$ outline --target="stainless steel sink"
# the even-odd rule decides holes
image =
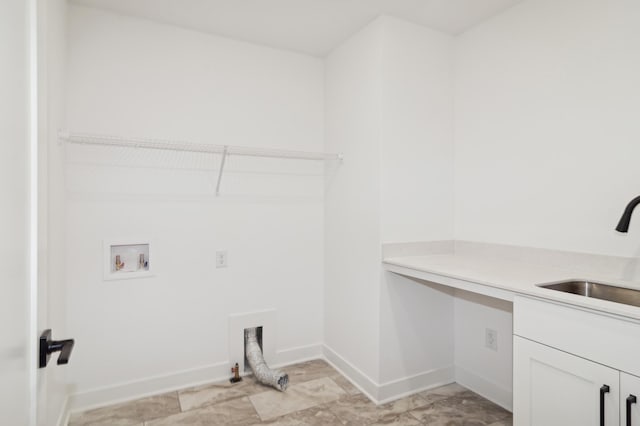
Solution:
[[[543,288],[599,299],[640,307],[640,290],[637,290],[609,285],[596,282],[579,280],[573,280],[547,284],[539,284],[538,286]]]

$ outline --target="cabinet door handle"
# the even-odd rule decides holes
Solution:
[[[600,426],[605,426],[605,395],[610,392],[610,387],[607,385],[603,385],[600,389]]]
[[[627,398],[626,401],[626,426],[632,426],[632,405],[636,403],[637,403],[637,399],[635,395],[630,394]]]

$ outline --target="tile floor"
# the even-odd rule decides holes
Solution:
[[[236,384],[225,382],[191,388],[73,415],[69,426],[153,426],[180,425],[196,426],[215,425],[281,425],[288,426],[321,425],[393,425],[474,426],[512,426],[511,413],[457,384],[453,384],[420,393],[380,406],[373,404],[348,381],[324,361],[316,360],[290,366],[284,369],[289,375],[289,389],[284,393],[262,386],[250,376]]]

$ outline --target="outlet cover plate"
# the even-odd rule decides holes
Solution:
[[[485,346],[490,349],[494,351],[498,351],[498,338],[497,331],[489,328],[486,328],[485,337]]]
[[[216,251],[216,268],[226,268],[228,265],[227,260],[228,262],[228,254],[226,250],[218,250],[220,251]]]

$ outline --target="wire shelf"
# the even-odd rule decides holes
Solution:
[[[221,155],[220,165],[216,185],[216,195],[219,195],[223,172],[227,156],[242,156],[251,157],[322,161],[331,160],[343,161],[343,155],[334,153],[323,153],[247,147],[228,145],[199,144],[182,141],[145,138],[127,138],[119,136],[64,132],[59,132],[59,140],[74,144],[119,147],[139,149],[215,154]]]
[[[228,145],[198,144],[181,141],[144,138],[127,138],[119,136],[61,132],[58,137],[64,141],[76,144],[109,146],[159,150],[222,154],[230,155],[272,158],[307,160],[343,160],[342,154],[323,153],[247,147]]]

